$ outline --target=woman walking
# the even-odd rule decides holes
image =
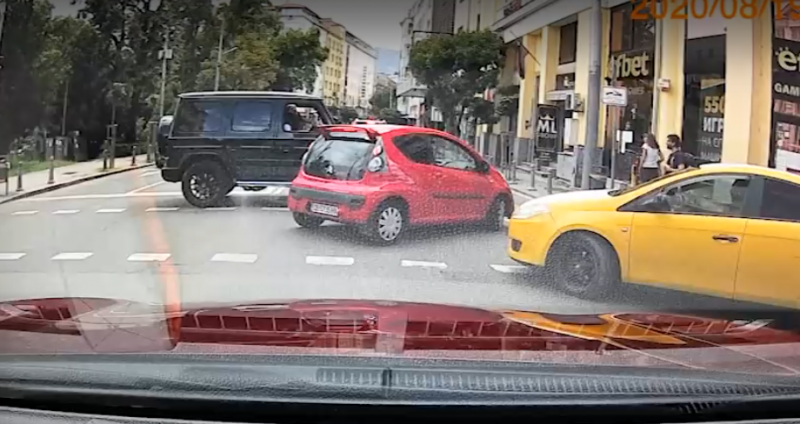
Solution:
[[[661,173],[661,163],[663,160],[663,155],[659,146],[653,134],[646,134],[644,137],[644,142],[642,148],[642,153],[639,162],[639,167],[638,171],[639,177],[639,183],[644,183],[659,177]]]

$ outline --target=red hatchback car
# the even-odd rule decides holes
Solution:
[[[407,126],[383,125],[336,125],[323,128],[322,134],[310,147],[304,159],[299,173],[292,183],[288,203],[297,224],[303,227],[317,227],[327,220],[356,225],[368,236],[380,244],[391,244],[400,238],[409,225],[440,224],[483,221],[490,229],[498,230],[503,227],[503,220],[513,211],[513,198],[505,178],[469,146],[447,133],[432,129]]]

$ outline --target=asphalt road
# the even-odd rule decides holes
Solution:
[[[107,297],[168,303],[178,298],[184,302],[254,302],[278,299],[384,299],[526,309],[560,313],[572,313],[666,309],[679,305],[690,308],[692,299],[635,292],[612,297],[610,301],[592,302],[576,299],[543,286],[541,276],[510,261],[505,254],[506,235],[468,226],[423,228],[412,231],[399,245],[375,248],[346,226],[327,224],[315,231],[298,228],[285,207],[286,188],[272,187],[256,193],[234,190],[224,208],[197,210],[182,198],[179,185],[163,182],[157,170],[149,168],[100,179],[0,206],[0,300],[71,296]]]

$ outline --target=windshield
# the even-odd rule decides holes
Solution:
[[[639,400],[657,398],[660,379],[746,381],[774,386],[773,376],[800,387],[800,131],[800,2],[760,0],[754,17],[745,0],[737,8],[691,7],[698,1],[591,0],[513,0],[288,0],[0,0],[0,409],[4,394],[3,366],[19,360],[47,363],[23,368],[71,381],[60,360],[117,372],[135,352],[154,361],[147,378],[123,377],[166,390],[172,386],[148,378],[194,381],[195,366],[253,358],[264,370],[239,369],[229,380],[250,388],[310,389],[304,400],[363,393],[336,385],[363,381],[388,390],[429,390],[428,382],[462,401],[472,380],[505,396],[516,387],[515,371],[525,375],[525,390],[569,392],[569,385],[549,386],[543,376],[568,368],[574,374],[640,381],[629,386],[575,383]],[[87,401],[106,384],[87,373],[78,383]],[[415,362],[432,374],[412,374],[396,366]],[[267,377],[273,366],[300,379]],[[371,393],[363,403],[378,402],[383,393]],[[344,362],[365,373],[337,369]],[[429,398],[414,391],[417,403]],[[167,370],[170,361],[184,371]]]
[[[376,145],[368,140],[350,139],[330,139],[318,138],[311,147],[304,163],[303,168],[306,173],[317,177],[344,180],[360,180],[365,176],[367,162],[372,158],[371,152]]]

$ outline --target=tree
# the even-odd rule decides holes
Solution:
[[[342,123],[352,123],[355,119],[359,118],[359,114],[357,110],[352,107],[346,106],[339,109],[339,117]]]
[[[372,113],[377,114],[382,110],[392,108],[394,102],[395,94],[395,90],[388,87],[383,87],[376,90],[373,94],[369,101],[371,106]]]
[[[3,58],[0,80],[0,154],[7,153],[12,142],[38,125],[43,112],[40,96],[39,82],[35,72],[36,61],[44,46],[46,29],[53,6],[45,0],[6,0],[6,14],[2,31],[2,50],[0,54]]]
[[[307,92],[313,92],[317,74],[317,70],[327,58],[329,51],[320,44],[320,35],[317,29],[305,31],[291,29],[278,35],[274,42],[275,53],[278,64],[278,71],[271,89],[278,91],[293,91],[301,89]]]
[[[427,87],[428,96],[443,115],[446,131],[457,135],[463,115],[476,95],[496,85],[499,72],[504,62],[505,50],[503,40],[496,34],[488,30],[474,32],[460,32],[451,36],[432,36],[416,43],[411,50],[409,66],[415,78]]]

